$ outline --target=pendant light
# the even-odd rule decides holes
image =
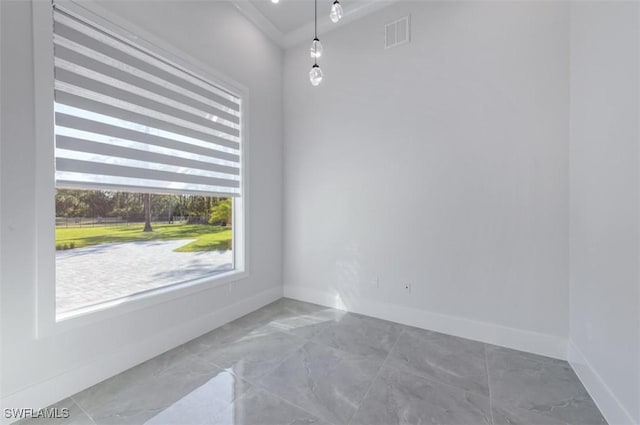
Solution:
[[[343,15],[343,10],[339,0],[334,0],[333,5],[332,3],[330,14],[330,18],[333,23],[338,23],[342,17]]]
[[[310,48],[310,55],[312,59],[320,58],[322,55],[323,49],[322,45],[316,35],[314,39]]]
[[[323,76],[323,72],[317,63],[314,63],[310,72],[309,73],[310,81],[313,86],[317,86],[322,82]]]
[[[323,73],[316,60],[322,55],[322,46],[317,36],[317,0],[314,0],[314,5],[315,9],[314,20],[315,27],[314,32],[314,38],[310,50],[310,55],[314,60],[314,64],[311,69],[309,73],[310,82],[314,86],[318,86],[322,81],[323,77]]]
[[[315,0],[315,21],[314,38],[311,45],[310,50],[310,55],[312,59],[316,59],[322,57],[323,48],[321,43],[317,35],[317,0]]]

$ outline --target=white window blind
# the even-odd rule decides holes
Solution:
[[[241,98],[131,42],[55,7],[54,13],[56,187],[105,189],[144,192],[194,194],[220,196],[241,196]]]

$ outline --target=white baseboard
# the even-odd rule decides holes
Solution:
[[[2,401],[2,406],[37,408],[45,407],[70,396],[80,391],[119,373],[212,330],[262,307],[282,297],[282,287],[278,286],[261,292],[226,307],[191,321],[179,324],[153,337],[122,348],[90,363],[5,397]],[[0,420],[3,425],[11,422],[2,415]]]
[[[607,421],[609,425],[640,425],[633,418],[629,411],[625,408],[608,385],[593,367],[579,348],[571,341],[569,343],[569,362],[586,389],[589,393]]]
[[[413,308],[363,299],[352,301],[347,305],[334,294],[298,286],[284,285],[284,296],[290,298],[370,316],[403,324],[431,330],[483,342],[542,355],[567,360],[567,340],[561,337],[484,322],[446,315]]]

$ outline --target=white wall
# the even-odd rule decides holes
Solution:
[[[31,3],[26,1],[2,1],[1,43],[2,63],[1,182],[2,252],[0,278],[2,282],[1,318],[2,334],[1,396],[10,407],[41,407],[127,368],[281,296],[282,266],[282,70],[283,52],[229,5],[211,1],[105,2],[101,6],[123,17],[249,88],[251,102],[249,118],[251,154],[256,160],[250,163],[250,210],[248,214],[251,233],[250,277],[236,284],[231,291],[222,287],[76,329],[53,337],[36,338],[36,292],[35,233],[38,229],[34,212],[34,94]]]
[[[640,5],[636,2],[621,2],[595,3],[572,3],[571,10],[571,135],[570,206],[571,290],[570,361],[610,423],[640,423],[640,277],[638,268],[640,231],[639,224],[639,161],[640,31]]]
[[[401,2],[321,37],[326,51],[321,63],[327,78],[317,89],[308,83],[308,43],[285,52],[285,295],[332,305],[473,338],[564,358],[568,331],[568,77],[569,71],[568,4],[547,2]],[[411,13],[412,43],[389,50],[383,50],[383,24]],[[402,291],[404,281],[413,285],[410,295]],[[370,283],[379,277],[380,289]]]

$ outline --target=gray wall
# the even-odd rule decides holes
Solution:
[[[467,336],[561,357],[565,356],[568,327],[568,221],[569,5],[552,2],[401,2],[321,37],[326,53],[320,62],[326,79],[317,89],[310,86],[307,75],[311,64],[306,43],[285,53],[285,294],[319,302],[340,303],[360,311]],[[411,13],[412,43],[388,50],[383,49],[384,24]],[[406,281],[413,286],[409,295],[401,288]],[[371,283],[379,277],[380,288]]]
[[[611,423],[640,423],[640,341],[639,208],[639,159],[640,31],[640,5],[636,2],[621,2],[605,3],[590,2],[571,4],[571,212],[570,216],[571,264],[571,313],[570,332],[572,364]]]

